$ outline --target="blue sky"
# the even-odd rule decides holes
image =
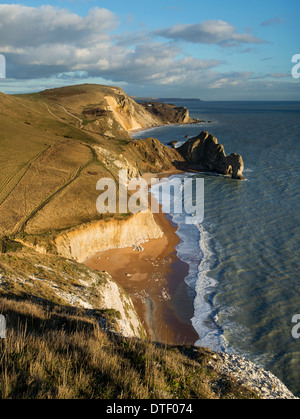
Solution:
[[[293,79],[291,75],[293,55],[300,54],[299,30],[300,0],[255,0],[249,1],[225,0],[171,0],[135,1],[57,0],[43,3],[36,1],[8,1],[0,4],[0,53],[5,56],[7,63],[7,79],[0,79],[0,91],[11,93],[34,91],[71,84],[90,83],[118,85],[131,95],[142,96],[159,96],[197,97],[207,100],[300,100],[300,79]]]

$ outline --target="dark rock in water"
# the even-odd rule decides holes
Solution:
[[[174,146],[179,142],[175,140],[170,142],[167,144],[173,148],[177,148]]]
[[[235,179],[244,179],[243,176],[244,165],[242,157],[237,154],[233,154],[226,156],[223,145],[219,144],[216,138],[205,131],[202,131],[199,136],[192,138],[180,147],[177,150],[191,169],[203,171],[211,171],[226,175],[230,175]]]

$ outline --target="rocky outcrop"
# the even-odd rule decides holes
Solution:
[[[244,162],[241,156],[237,154],[233,154],[226,156],[223,145],[219,144],[217,139],[206,131],[202,131],[197,137],[192,138],[180,147],[176,149],[184,159],[189,168],[200,171],[211,171],[226,175],[230,175],[235,179],[243,179]]]
[[[170,146],[172,147],[170,148],[176,148],[176,144],[179,142],[175,140],[173,141],[171,141],[167,144]]]
[[[159,124],[190,124],[197,123],[200,121],[194,119],[190,117],[189,112],[187,108],[182,106],[178,106],[171,104],[156,102],[154,101],[152,102],[141,103],[140,105],[144,107],[146,111],[153,115],[157,119]]]
[[[219,372],[233,377],[237,380],[239,384],[251,389],[258,393],[262,399],[297,399],[280,380],[271,373],[263,369],[251,362],[237,355],[224,353],[216,353],[212,356],[215,362],[214,366]]]

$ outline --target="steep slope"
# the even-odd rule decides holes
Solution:
[[[100,219],[95,206],[97,198],[96,183],[101,178],[114,178],[118,181],[118,173],[121,168],[127,170],[129,177],[135,177],[146,171],[156,172],[173,168],[173,161],[179,158],[176,152],[162,145],[156,140],[132,141],[126,130],[158,122],[119,89],[100,86],[75,86],[29,95],[14,96],[0,95],[0,160],[2,167],[0,175],[0,235],[41,234],[54,230],[58,231]],[[105,118],[89,123],[81,122],[84,116],[82,112],[91,107],[89,103],[99,104],[101,100],[105,102]],[[109,137],[102,132],[101,124],[105,125],[109,132]],[[109,118],[113,118],[114,131],[109,124]],[[120,135],[115,138],[116,132]]]
[[[233,377],[221,373],[211,366],[216,363],[211,352],[200,348],[174,347],[153,344],[146,340],[126,338],[102,329],[96,318],[91,316],[88,310],[48,303],[34,298],[27,300],[23,298],[7,295],[0,299],[0,312],[6,313],[9,330],[5,342],[0,341],[1,354],[0,363],[0,399],[99,399],[109,400],[144,399],[170,399],[208,399],[259,398],[258,393],[240,385]]]
[[[132,397],[184,398],[197,397],[209,398],[258,397],[257,387],[253,393],[227,374],[244,367],[239,359],[237,364],[227,361],[224,369],[219,355],[196,348],[158,348],[146,342],[133,343],[123,337],[144,337],[144,331],[130,299],[106,272],[94,272],[77,263],[74,259],[82,261],[85,256],[104,247],[128,245],[160,236],[161,232],[149,212],[135,216],[124,214],[100,216],[95,207],[97,196],[96,185],[98,178],[107,177],[115,179],[119,187],[118,171],[125,168],[130,179],[145,172],[159,172],[184,167],[185,159],[178,151],[164,146],[157,139],[131,140],[128,130],[139,129],[166,123],[191,123],[186,110],[181,111],[158,105],[150,111],[145,107],[138,105],[119,88],[85,85],[52,90],[30,95],[14,96],[0,95],[0,237],[7,235],[18,240],[18,244],[5,237],[0,241],[0,312],[8,313],[10,324],[8,345],[4,345],[2,370],[4,379],[0,381],[0,397],[58,397],[66,394],[73,397],[96,396],[92,389],[97,385],[98,397],[124,397],[124,393]],[[293,397],[286,389],[273,389],[279,384],[268,377],[267,381],[269,388],[268,397]],[[124,369],[133,363],[135,367],[124,383]],[[89,369],[89,377],[85,377],[82,365]],[[77,388],[73,388],[75,382],[79,381]],[[21,249],[20,242],[27,245]]]
[[[97,85],[80,85],[48,90],[45,91],[40,94],[41,98],[58,105],[70,116],[72,115],[75,123],[82,128],[109,137],[131,139],[128,131],[137,130],[159,125],[173,123],[189,123],[196,122],[189,115],[187,109],[165,104],[157,104],[153,107],[145,106],[138,104],[132,99],[121,89],[117,87],[113,87]]]
[[[116,284],[107,272],[96,272],[73,261],[50,255],[41,255],[24,247],[20,247],[13,242],[7,242],[5,252],[0,254],[0,299],[6,296],[12,296],[28,300],[32,299],[71,308],[77,308],[97,319],[103,327],[127,337],[145,338],[145,332],[137,315],[130,298],[121,287]]]

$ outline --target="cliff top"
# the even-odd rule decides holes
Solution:
[[[232,377],[232,371],[222,370],[220,356],[204,349],[189,347],[162,347],[145,341],[125,338],[117,334],[140,336],[142,332],[129,299],[106,273],[96,273],[75,262],[57,256],[52,246],[57,236],[100,219],[95,205],[98,194],[95,187],[97,181],[104,176],[116,178],[120,169],[126,169],[130,178],[145,172],[159,172],[174,168],[174,161],[183,163],[184,159],[177,150],[164,146],[155,138],[133,141],[127,131],[167,123],[191,123],[187,110],[176,106],[154,103],[150,106],[138,104],[126,95],[121,88],[95,85],[81,85],[48,90],[34,94],[10,96],[0,93],[1,159],[0,186],[0,237],[9,236],[29,245],[24,248],[7,237],[0,243],[0,313],[6,313],[9,327],[8,339],[3,345],[2,358],[7,372],[6,379],[0,382],[0,398],[118,398],[260,398],[257,389],[253,390]],[[123,221],[129,214],[118,214]],[[109,216],[101,219],[102,223],[111,220]]]
[[[175,115],[171,112],[163,112],[165,106],[161,106],[161,114],[155,115],[128,97],[123,90],[115,87],[92,85],[81,85],[48,90],[38,93],[12,96],[0,94],[1,153],[2,167],[0,175],[0,236],[26,234],[45,234],[50,231],[65,229],[91,221],[99,219],[95,204],[98,196],[95,185],[100,178],[117,177],[120,169],[125,169],[134,177],[145,171],[157,172],[172,168],[174,159],[178,159],[176,151],[164,146],[157,140],[132,141],[129,133],[130,129],[140,129],[166,122],[173,123]],[[180,119],[180,110],[176,110],[176,122]],[[181,114],[186,119],[187,111],[183,107]]]

